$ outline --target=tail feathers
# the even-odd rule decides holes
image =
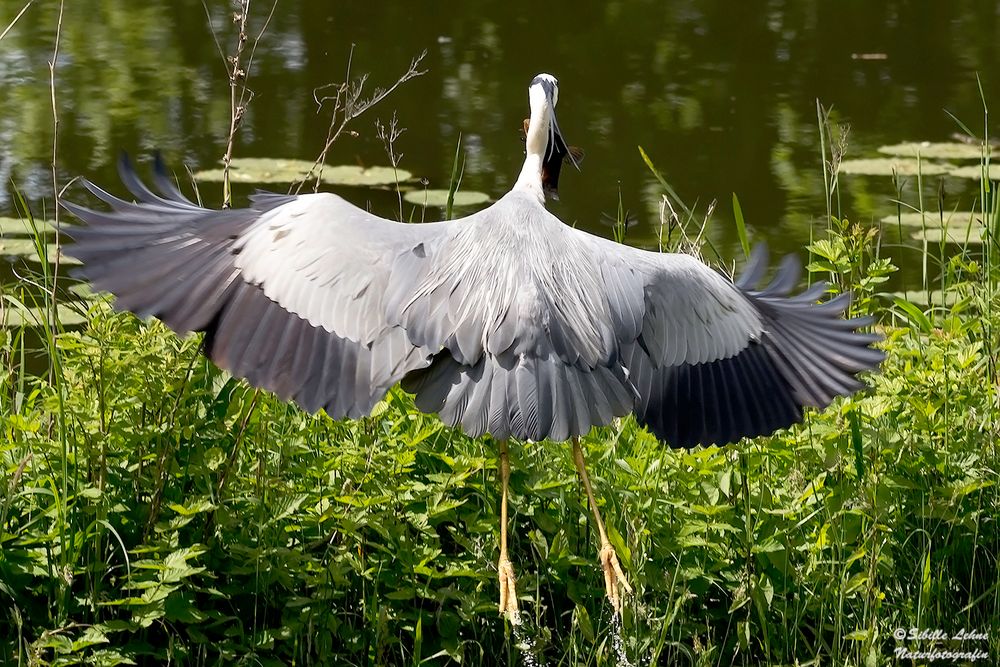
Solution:
[[[567,364],[556,357],[539,359],[526,355],[484,355],[473,365],[462,365],[446,351],[436,356],[429,367],[411,373],[403,379],[403,389],[416,394],[416,406],[423,411],[438,413],[443,421],[452,426],[460,426],[469,436],[476,437],[487,432],[499,439],[509,438],[559,441],[586,434],[592,427],[607,424],[616,416],[624,416],[633,410],[635,395],[623,368],[600,367],[587,371]]]

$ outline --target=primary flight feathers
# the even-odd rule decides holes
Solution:
[[[254,195],[247,209],[205,210],[181,195],[158,159],[153,174],[159,195],[144,185],[124,158],[120,176],[137,201],[123,201],[84,180],[85,187],[111,209],[93,210],[65,201],[61,204],[86,224],[67,230],[76,243],[66,251],[84,263],[77,274],[116,296],[118,308],[157,318],[179,333],[205,331],[205,352],[219,366],[312,412],[324,408],[333,418],[363,416],[397,382],[416,394],[416,405],[473,435],[562,440],[632,412],[659,437],[676,446],[725,442],[771,432],[801,419],[803,406],[821,407],[864,386],[856,375],[879,365],[884,354],[870,346],[881,337],[857,331],[872,324],[868,318],[844,320],[847,294],[819,304],[825,284],[789,297],[798,280],[798,263],[786,258],[768,287],[756,290],[766,268],[766,253],[760,245],[736,285],[689,255],[648,252],[617,244],[562,224],[530,192],[516,188],[485,210],[447,223],[399,224],[365,212],[333,194]]]

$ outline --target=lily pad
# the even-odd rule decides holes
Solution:
[[[416,190],[408,192],[404,195],[404,200],[411,204],[428,207],[446,207],[449,191],[430,189],[428,190]],[[455,193],[453,205],[457,207],[481,205],[490,201],[490,197],[485,193],[473,191],[460,191]]]
[[[915,240],[936,243],[944,242],[962,245],[981,245],[984,241],[983,237],[985,229],[981,227],[970,228],[964,226],[950,227],[943,230],[939,228],[931,228],[916,231],[910,236]]]
[[[29,238],[9,238],[0,238],[0,256],[6,255],[23,257],[29,261],[40,262],[33,240]],[[58,255],[60,249],[54,244],[47,245],[47,255],[50,263],[55,263],[57,256],[59,257],[59,263],[63,265],[78,265],[82,262],[64,254]]]
[[[847,160],[840,163],[840,173],[858,175],[883,176],[890,176],[894,173],[905,176],[915,175],[919,172],[924,176],[933,176],[948,173],[953,169],[948,165],[901,157],[879,158]]]
[[[897,156],[915,158],[919,155],[923,159],[962,160],[967,160],[971,159],[978,160],[982,157],[982,149],[977,145],[954,142],[908,142],[891,145],[882,146],[877,149],[880,153]]]
[[[412,179],[413,174],[403,169],[381,166],[375,166],[366,168],[353,165],[320,165],[313,171],[314,163],[310,161],[287,159],[253,158],[234,158],[230,165],[230,181],[236,183],[263,184],[269,183],[284,184],[303,180],[311,173],[322,173],[322,183],[334,185],[365,186],[385,186]],[[205,182],[222,182],[224,173],[223,169],[209,169],[194,174],[197,180]]]
[[[953,169],[949,173],[950,176],[980,180],[983,172],[981,165],[976,164]],[[1000,164],[990,164],[988,168],[988,176],[989,180],[994,181],[1000,180]]]
[[[10,328],[25,326],[29,327],[40,326],[47,319],[51,322],[51,310],[47,308],[30,307],[26,308],[17,308],[9,307],[0,312],[0,326]],[[60,322],[65,326],[75,326],[87,322],[86,316],[68,305],[58,304],[57,309],[57,315]]]
[[[59,253],[59,249],[54,244],[50,244],[47,249],[47,253],[49,264],[58,264],[64,266],[78,266],[82,264],[81,261],[64,253]],[[40,259],[35,253],[26,256],[26,260],[40,264]]]
[[[909,212],[901,214],[898,218],[894,215],[885,216],[880,220],[883,224],[891,227],[898,224],[907,227],[941,228],[941,216],[936,212],[926,212],[922,214],[918,212]],[[965,229],[971,221],[981,220],[982,212],[957,211],[955,212],[947,212],[943,215],[945,226],[949,227],[960,226]]]
[[[4,217],[0,217],[0,236],[15,235],[28,235],[32,234],[32,229],[27,219]],[[55,226],[54,222],[45,220],[36,220],[34,222],[39,232],[46,233],[54,232]]]
[[[67,290],[69,293],[79,298],[87,300],[99,297],[103,293],[95,292],[89,283],[79,283],[70,286]]]
[[[0,255],[8,255],[21,256],[35,253],[35,249],[34,240],[27,238],[0,238]]]
[[[936,290],[912,290],[904,292],[892,292],[891,296],[899,297],[918,305],[951,306],[956,304],[960,299],[959,294],[953,290],[948,291]]]

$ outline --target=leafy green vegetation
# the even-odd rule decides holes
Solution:
[[[199,355],[199,338],[179,339],[157,322],[139,322],[78,285],[56,287],[53,265],[17,266],[18,283],[3,286],[0,337],[0,564],[0,664],[483,664],[524,660],[566,665],[643,664],[718,665],[896,665],[895,649],[961,648],[1000,656],[998,386],[1000,252],[994,185],[986,179],[971,213],[954,213],[956,225],[982,219],[982,239],[923,234],[920,247],[889,248],[872,227],[843,220],[837,184],[839,173],[877,173],[832,155],[838,138],[823,134],[825,181],[795,171],[788,155],[804,133],[790,105],[782,113],[782,144],[773,159],[790,191],[825,196],[827,227],[810,245],[809,276],[855,292],[854,314],[877,314],[889,357],[870,391],[809,416],[798,428],[724,448],[668,449],[627,418],[590,434],[583,442],[614,545],[636,591],[617,620],[605,601],[586,504],[565,443],[512,443],[512,545],[526,622],[518,632],[495,614],[499,502],[495,443],[466,437],[417,412],[408,396],[394,389],[368,418],[346,423],[308,415],[221,372]],[[94,162],[109,163],[115,121],[139,117],[156,141],[213,134],[207,127],[228,109],[196,86],[204,79],[171,43],[171,14],[114,3],[110,18],[69,2],[65,48],[86,80],[64,83],[71,108],[82,112]],[[20,115],[13,151],[48,158],[54,135],[40,120],[50,104],[42,77],[23,76],[7,113]],[[966,159],[969,149],[948,148],[931,155],[920,147],[866,166],[888,175],[996,175],[988,159],[967,168],[924,160]],[[654,177],[648,201],[678,210],[656,239],[664,247],[713,242],[703,231],[685,236],[683,227],[698,223],[645,151],[639,150]],[[233,159],[233,181],[283,183],[302,179],[312,163],[257,164]],[[323,181],[392,185],[411,176],[398,168],[324,167]],[[681,98],[683,113],[674,120],[673,104],[631,105],[688,128],[702,123],[697,90]],[[920,255],[920,290],[900,290],[888,252]],[[918,221],[902,212],[881,226],[939,231],[948,215],[916,203]],[[987,633],[976,641],[896,640],[893,632],[910,628]],[[4,221],[0,243],[16,242],[21,257],[35,256],[47,240],[14,238],[31,227]],[[180,97],[200,110],[183,130],[162,111]],[[740,199],[732,194],[736,236],[745,252],[750,241]],[[457,150],[446,209],[462,204]],[[664,49],[648,66],[673,73],[676,48]],[[630,218],[619,197],[616,235],[625,235]],[[457,95],[455,104],[485,104],[476,95]],[[282,128],[295,115],[277,103]],[[51,4],[37,24],[55,23]],[[428,191],[407,192],[422,205]],[[684,41],[668,34],[663,47]]]
[[[394,389],[367,419],[339,423],[303,413],[220,372],[200,355],[198,338],[179,339],[155,321],[144,323],[91,298],[84,328],[0,329],[0,426],[4,431],[0,459],[7,476],[0,488],[0,662],[7,664],[398,664],[514,661],[527,649],[495,611],[499,489],[494,442],[470,439],[415,410],[408,396]],[[879,314],[889,357],[867,393],[812,414],[801,427],[726,448],[668,449],[626,418],[583,440],[614,543],[635,588],[617,630],[604,597],[585,500],[565,443],[512,443],[512,545],[532,651],[549,664],[619,664],[615,645],[640,664],[896,664],[895,647],[1000,651],[998,402],[998,262],[996,209],[988,209],[987,243],[947,254],[937,244],[923,245],[929,283],[947,298],[929,306],[882,292],[894,269],[874,230],[831,217],[829,231],[811,245],[810,274],[856,292],[854,312]],[[972,642],[896,641],[896,628],[978,629],[990,638]],[[47,269],[37,278],[42,291],[23,285],[6,290],[4,300],[52,309]]]

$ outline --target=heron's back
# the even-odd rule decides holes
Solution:
[[[475,363],[482,354],[529,354],[544,358],[553,354],[568,363],[592,367],[614,356],[615,341],[611,313],[602,282],[601,267],[591,248],[529,195],[514,191],[499,200],[494,206],[454,226],[443,242],[418,261],[399,275],[407,284],[396,284],[394,288],[411,294],[406,303],[400,303],[399,321],[418,345],[432,345],[439,339],[461,363]]]

